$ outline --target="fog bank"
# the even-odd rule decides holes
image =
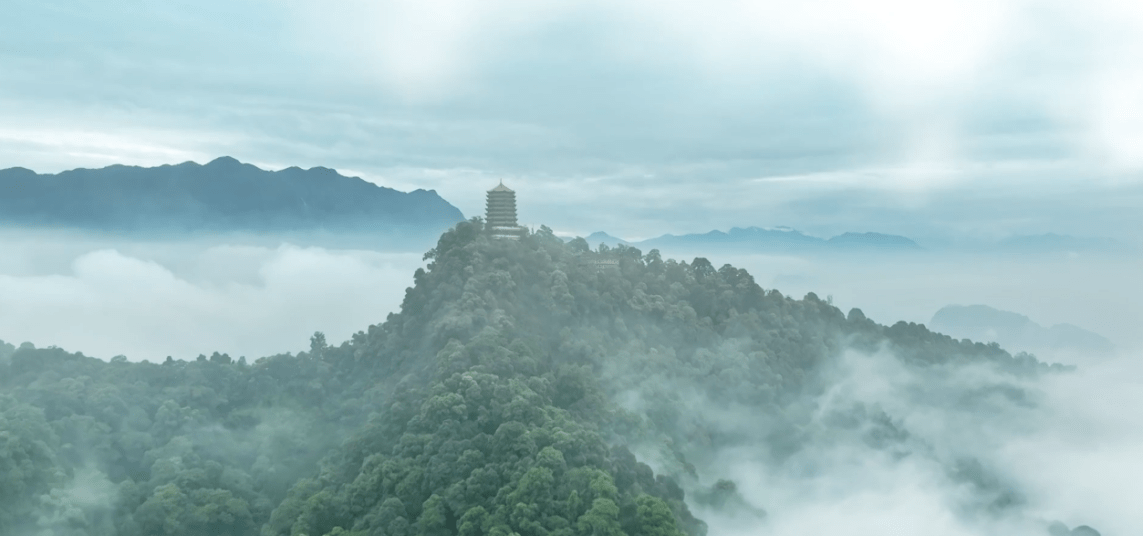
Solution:
[[[1051,522],[1093,526],[1105,535],[1134,533],[1143,521],[1134,489],[1143,478],[1143,464],[1137,454],[1143,439],[1143,416],[1131,409],[1143,403],[1138,387],[1143,381],[1143,360],[1127,355],[1070,373],[1054,374],[1041,378],[1013,378],[985,366],[921,370],[904,365],[888,352],[870,355],[847,351],[828,374],[836,384],[806,404],[813,409],[809,422],[800,431],[808,439],[795,454],[776,460],[764,436],[770,416],[718,406],[702,400],[691,400],[694,418],[713,430],[754,438],[711,454],[714,461],[696,462],[703,487],[722,479],[733,481],[746,504],[767,511],[762,519],[731,509],[696,506],[695,513],[709,524],[712,536],[835,534],[870,536],[893,534],[1045,536]],[[866,415],[884,410],[888,433],[859,423]],[[657,454],[643,452],[654,466]]]
[[[133,360],[189,359],[216,351],[250,358],[307,348],[309,336],[323,330],[334,345],[397,310],[416,268],[422,265],[421,254],[301,247],[285,243],[276,247],[198,243],[114,243],[79,240],[18,241],[8,238],[0,246],[0,339],[18,344],[27,340],[41,347],[53,345],[106,359],[121,354]]]
[[[0,339],[16,343],[29,340],[39,346],[55,345],[105,358],[122,353],[132,360],[192,357],[217,351],[252,357],[305,348],[313,331],[323,331],[334,345],[396,311],[417,267],[423,266],[420,253],[328,248],[204,237],[191,241],[129,241],[104,238],[10,233],[0,235]],[[1129,257],[1067,256],[1040,258],[923,253],[914,255],[811,257],[763,255],[706,255],[716,267],[728,263],[748,270],[759,284],[798,298],[812,291],[845,310],[856,306],[877,322],[888,324],[901,320],[927,324],[938,309],[951,304],[982,304],[1026,315],[1043,325],[1069,323],[1108,337],[1121,350],[1143,349],[1143,331],[1137,329],[1137,319],[1143,318],[1143,285],[1137,283],[1143,260]],[[1073,364],[1084,361],[1068,355],[1039,355],[1042,359]],[[688,260],[702,253],[664,250],[662,255]]]

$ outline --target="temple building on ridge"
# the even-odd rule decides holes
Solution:
[[[486,225],[486,230],[495,238],[518,239],[526,233],[526,229],[517,224],[516,204],[514,191],[503,185],[502,181],[498,186],[487,192]]]

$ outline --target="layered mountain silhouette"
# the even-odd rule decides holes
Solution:
[[[404,232],[436,236],[464,218],[460,211],[431,190],[400,191],[379,186],[320,166],[306,170],[294,167],[276,171],[265,170],[224,156],[203,165],[192,162],[148,168],[116,165],[100,169],[77,169],[54,174],[38,174],[25,168],[0,169],[0,226],[136,233],[183,233],[205,231],[306,231],[321,230],[369,233]]]
[[[605,232],[597,231],[584,238],[593,249],[597,249],[600,243],[605,244],[610,247],[615,247],[619,245],[630,245],[632,242],[615,237]]]
[[[1062,354],[1095,357],[1108,355],[1115,350],[1111,341],[1095,333],[1070,324],[1061,324],[1045,327],[1018,313],[1000,310],[984,305],[972,305],[968,306],[950,305],[939,310],[932,319],[930,325],[933,329],[958,338],[966,338],[978,341],[995,342],[1011,350],[1058,356]]]
[[[667,235],[641,241],[627,241],[602,232],[595,232],[584,239],[595,249],[601,243],[613,247],[620,244],[628,245],[644,249],[659,248],[682,249],[701,248],[705,251],[715,251],[731,249],[739,251],[794,252],[866,251],[919,251],[924,249],[911,239],[901,236],[869,232],[863,233],[848,232],[828,239],[811,236],[790,228],[761,228],[760,227],[733,228],[726,232],[715,230],[703,234]]]

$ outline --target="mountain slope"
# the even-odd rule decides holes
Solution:
[[[299,231],[321,229],[371,233],[402,231],[436,235],[464,218],[459,211],[432,191],[418,190],[406,193],[382,187],[323,168],[301,169],[293,167],[272,173],[224,156],[203,166],[192,162],[149,168],[116,165],[100,169],[78,169],[55,174],[38,174],[20,167],[0,171],[0,225],[10,226],[146,233],[180,233],[202,231]]]
[[[789,466],[813,479],[814,453],[839,442],[865,460],[923,460],[942,470],[933,474],[965,499],[948,511],[1019,519],[1021,493],[985,463],[961,454],[950,458],[888,408],[837,399],[838,369],[848,354],[891,354],[894,365],[925,380],[925,388],[907,390],[905,404],[1001,411],[1028,399],[1018,382],[1062,369],[988,345],[959,341],[914,324],[878,325],[854,308],[848,315],[811,294],[799,301],[759,287],[746,271],[696,258],[688,264],[626,247],[587,250],[579,241],[566,244],[545,228],[518,241],[490,239],[475,219],[461,223],[440,237],[397,313],[334,347],[316,333],[308,352],[260,359],[251,366],[220,354],[189,363],[108,363],[55,349],[9,349],[0,354],[0,423],[16,432],[0,455],[0,468],[21,466],[20,480],[1,489],[0,532],[59,520],[60,526],[88,526],[87,534],[435,535],[703,535],[708,528],[693,512],[718,520],[727,515],[763,527],[771,505],[743,495],[732,480],[747,474],[721,466],[729,454],[747,452],[773,476]],[[86,481],[106,482],[104,500],[64,509],[69,490]],[[965,363],[994,374],[966,385],[955,376]]]

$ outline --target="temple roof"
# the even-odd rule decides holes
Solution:
[[[494,192],[508,192],[512,193],[514,191],[503,185],[502,180],[499,185],[491,190],[489,190],[489,193]]]

